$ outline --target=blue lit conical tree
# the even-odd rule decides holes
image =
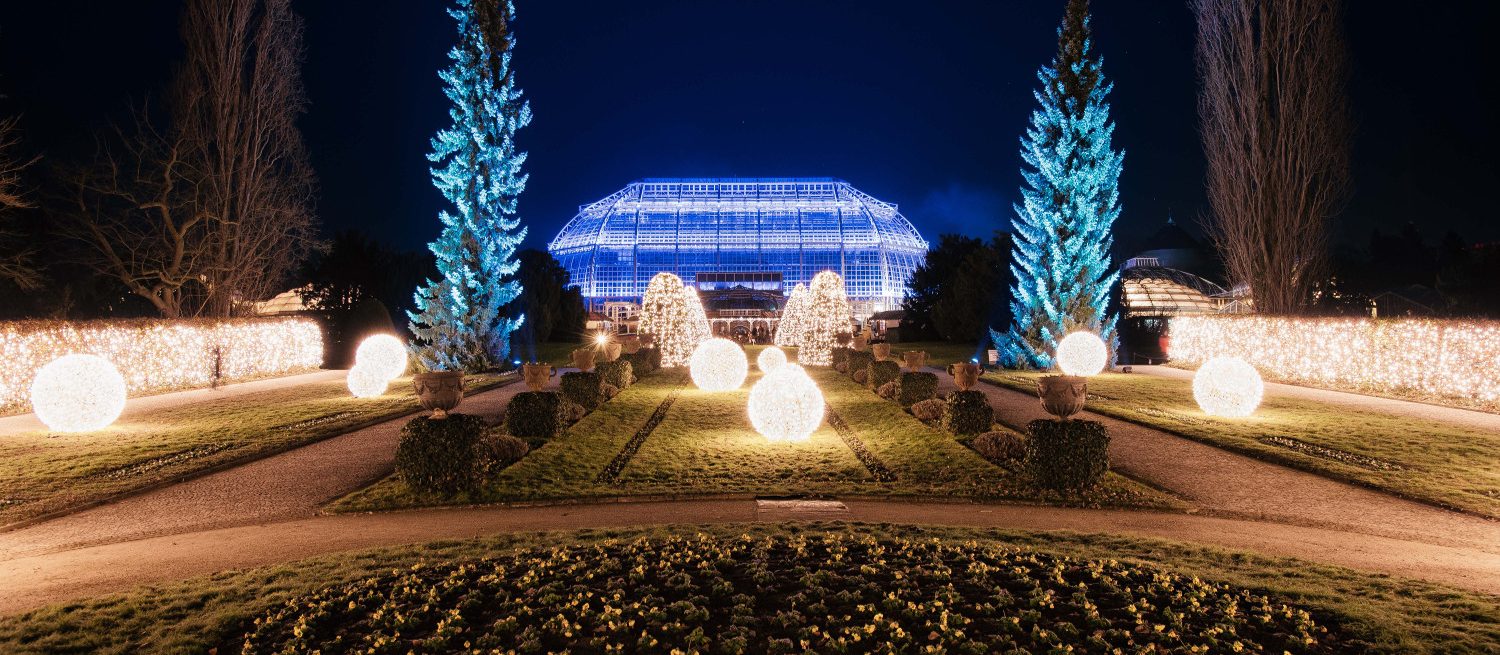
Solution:
[[[1087,0],[1070,0],[1059,32],[1059,48],[1054,60],[1037,73],[1042,87],[1033,93],[1039,105],[1022,140],[1023,173],[1022,203],[1015,207],[1012,303],[1013,323],[1006,334],[991,333],[1005,363],[1043,368],[1051,366],[1057,342],[1070,331],[1089,330],[1113,345],[1117,318],[1106,311],[1111,291],[1119,276],[1110,263],[1113,224],[1120,213],[1117,186],[1125,154],[1112,148],[1113,125],[1105,99],[1112,86],[1102,78],[1102,59],[1093,54]]]
[[[503,366],[509,359],[509,335],[522,324],[525,316],[506,317],[501,309],[521,294],[515,250],[527,234],[516,215],[517,199],[528,179],[520,170],[527,156],[515,148],[514,134],[531,121],[531,111],[515,83],[510,64],[513,41],[508,27],[515,14],[510,0],[458,0],[449,13],[458,22],[459,42],[448,54],[453,63],[440,73],[451,108],[451,124],[432,139],[433,183],[453,205],[439,215],[444,230],[430,246],[442,278],[430,281],[416,291],[417,311],[408,314],[419,360],[430,369],[480,371]]]

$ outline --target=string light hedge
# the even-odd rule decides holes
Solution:
[[[822,271],[813,278],[801,320],[798,359],[803,365],[830,366],[832,358],[831,354],[837,334],[849,331],[853,312],[846,294],[843,277],[832,271]]]
[[[24,411],[28,406],[30,386],[38,371],[49,362],[68,354],[94,354],[110,361],[120,373],[131,396],[174,390],[209,386],[213,383],[288,374],[316,369],[323,361],[322,331],[314,320],[299,318],[274,319],[182,320],[153,319],[89,321],[24,321],[0,323],[0,411]]]
[[[798,282],[794,288],[783,308],[774,340],[774,345],[785,348],[796,347],[800,344],[803,319],[802,319],[809,293],[808,287]]]
[[[1307,318],[1259,316],[1185,316],[1170,319],[1169,355],[1173,361],[1195,366],[1218,356],[1238,356],[1268,378],[1323,387],[1397,395],[1462,401],[1492,408],[1500,407],[1500,320],[1423,319]]]
[[[661,353],[662,367],[679,367],[688,365],[699,341],[707,337],[708,327],[707,320],[696,292],[685,287],[679,277],[670,273],[662,272],[652,277],[643,296],[638,328],[640,332],[654,336],[654,345]]]

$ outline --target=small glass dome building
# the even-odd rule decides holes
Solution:
[[[907,293],[910,274],[923,261],[929,245],[894,205],[873,198],[841,180],[827,178],[713,179],[651,179],[640,180],[597,202],[581,207],[578,213],[549,244],[549,251],[559,260],[591,305],[614,301],[638,301],[653,275],[670,271],[705,293],[738,287],[787,294],[796,283],[808,284],[819,271],[832,270],[842,275],[857,318],[899,307]]]

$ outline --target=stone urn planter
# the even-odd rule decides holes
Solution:
[[[871,349],[876,361],[889,361],[891,353],[891,345],[888,343],[879,343],[870,345]]]
[[[544,363],[527,363],[522,366],[524,381],[529,391],[540,391],[546,386],[548,379],[555,374],[555,370],[550,364]]]
[[[855,351],[862,352],[868,351],[869,347],[867,338],[860,336],[852,337],[850,341],[850,348]]]
[[[620,338],[619,345],[623,354],[635,354],[639,352],[642,347],[641,339],[635,335],[625,335]]]
[[[907,351],[902,353],[902,358],[908,372],[918,372],[926,365],[928,358],[928,353],[925,351]]]
[[[1063,420],[1081,411],[1085,405],[1087,378],[1079,376],[1054,375],[1042,377],[1038,381],[1038,392],[1044,409],[1049,413]]]
[[[436,371],[417,374],[413,379],[414,388],[420,405],[431,412],[430,418],[438,420],[445,419],[450,411],[456,408],[462,402],[464,373],[460,371]]]
[[[980,367],[976,364],[967,362],[951,364],[948,367],[948,373],[953,377],[955,384],[960,391],[967,391],[973,388],[977,384],[980,372]]]
[[[597,353],[593,348],[582,348],[572,351],[571,358],[573,366],[580,371],[587,372],[592,371],[595,365]]]
[[[612,342],[605,345],[602,350],[603,357],[604,361],[615,361],[619,358],[623,350],[623,344],[616,342]]]

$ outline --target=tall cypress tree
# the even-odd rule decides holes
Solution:
[[[1023,174],[1022,203],[1015,207],[1012,303],[1013,322],[1007,334],[990,332],[1006,364],[1050,367],[1058,340],[1071,331],[1092,331],[1111,344],[1115,343],[1117,315],[1107,313],[1110,292],[1119,275],[1111,266],[1112,226],[1120,212],[1117,186],[1125,154],[1112,148],[1113,125],[1105,98],[1113,86],[1102,78],[1102,59],[1093,55],[1087,0],[1070,0],[1060,29],[1058,51],[1051,64],[1038,70],[1041,88],[1033,93],[1039,105],[1022,140]]]
[[[515,83],[510,64],[514,42],[508,27],[515,15],[511,0],[458,0],[448,13],[458,22],[459,42],[449,53],[452,64],[440,73],[451,107],[451,126],[438,132],[432,141],[433,183],[454,206],[439,215],[444,231],[431,245],[441,277],[416,290],[417,312],[408,312],[420,361],[430,369],[480,371],[504,365],[509,359],[509,335],[523,323],[525,316],[505,317],[500,309],[521,294],[514,251],[527,234],[516,215],[517,199],[528,179],[520,170],[527,156],[515,149],[514,134],[531,121],[531,110]]]

